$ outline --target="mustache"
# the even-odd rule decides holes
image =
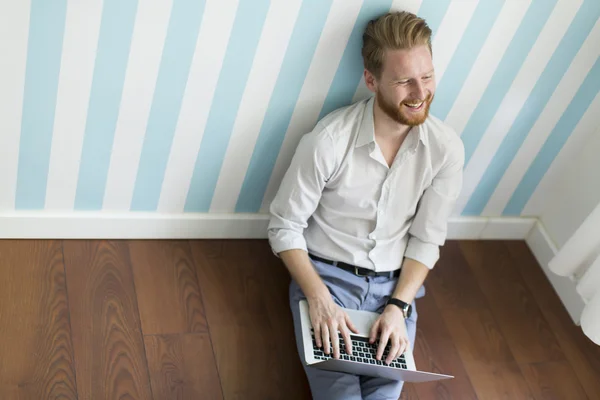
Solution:
[[[410,103],[415,104],[413,103],[427,102],[431,101],[432,97],[431,93],[424,99],[413,99],[405,100],[401,103],[403,104]]]

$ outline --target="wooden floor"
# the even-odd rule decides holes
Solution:
[[[308,386],[296,351],[287,294],[289,278],[284,266],[273,256],[265,240],[221,241],[46,241],[0,240],[0,399],[285,399],[310,399]],[[589,341],[571,321],[524,242],[501,242],[449,241],[442,250],[442,257],[426,282],[427,295],[416,303],[419,314],[415,356],[419,368],[453,374],[457,378],[437,383],[406,384],[402,399],[591,399],[600,399],[600,348]]]

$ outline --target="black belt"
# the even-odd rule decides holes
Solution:
[[[319,257],[309,253],[309,257],[314,260],[326,263],[337,267],[362,277],[367,276],[383,276],[391,278],[394,277],[399,277],[400,273],[400,269],[392,271],[382,272],[378,272],[365,268],[356,266],[342,262],[333,261]]]

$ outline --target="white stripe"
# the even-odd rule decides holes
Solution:
[[[158,206],[158,212],[182,212],[184,207],[210,108],[231,32],[239,0],[207,0],[188,80],[174,137],[168,161]]]
[[[28,36],[29,30],[30,1],[0,1],[0,51],[3,55],[0,59],[0,122],[1,126],[0,141],[0,210],[14,209],[17,178],[19,147],[26,66]]]
[[[139,4],[132,40],[122,97],[115,133],[103,204],[103,210],[124,211],[129,210],[132,198],[148,120],[159,70],[172,7],[172,0],[146,0]]]
[[[462,196],[455,209],[461,213],[476,188],[509,130],[522,109],[530,94],[576,14],[583,0],[561,2],[557,4],[520,69],[515,79],[474,152],[464,172],[464,186],[462,192]]]
[[[470,73],[445,121],[461,135],[470,117],[480,100],[493,75],[521,22],[532,0],[506,1],[483,47],[476,60]]]
[[[314,128],[341,59],[346,45],[361,7],[361,0],[334,0],[302,88],[271,177],[266,191],[261,210],[265,211],[274,197],[291,159],[302,135],[308,132]]]
[[[585,113],[553,162],[548,169],[531,197],[523,209],[522,215],[542,215],[549,199],[556,197],[556,191],[561,189],[555,186],[557,180],[561,178],[564,172],[581,153],[584,145],[589,139],[590,135],[600,135],[600,130],[598,126],[598,115],[600,115],[600,93],[598,93],[588,109]]]
[[[455,1],[451,2],[434,38],[432,45],[433,55],[433,61],[435,70],[436,80],[439,85],[447,67],[465,31],[478,4],[478,0],[464,0],[462,1]]]
[[[374,95],[367,87],[364,79],[364,75],[363,74],[360,81],[356,91],[353,97],[352,102],[353,103],[366,99]]]
[[[571,64],[565,75],[557,87],[540,117],[530,132],[499,184],[484,211],[484,215],[500,215],[506,206],[517,187],[539,152],[571,101],[600,54],[600,21],[598,21]]]
[[[254,61],[236,119],[210,208],[210,212],[235,212],[235,207],[254,149],[278,76],[301,5],[301,0],[289,0],[285,2],[273,2],[269,9],[257,49]]]
[[[84,1],[71,1],[67,3],[66,19],[55,115],[45,202],[45,209],[64,210],[73,210],[84,135],[98,39],[101,22],[103,0],[86,0]]]
[[[412,13],[416,15],[421,6],[422,0],[393,0],[390,10],[393,11],[407,11]]]
[[[394,0],[390,8],[390,12],[399,11],[407,11],[416,14],[421,6],[422,0]],[[368,98],[374,94],[365,86],[364,75],[359,84],[357,90],[354,95],[352,101],[353,103]]]

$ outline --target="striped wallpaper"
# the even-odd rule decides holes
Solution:
[[[386,11],[404,9],[425,17],[434,31],[433,46],[438,85],[432,112],[459,132],[466,148],[465,185],[455,211],[456,215],[536,215],[549,169],[558,158],[576,156],[570,143],[593,133],[600,124],[600,0],[121,0],[0,0],[0,210],[101,210],[116,211],[254,213],[266,211],[301,135],[309,130],[328,112],[370,95],[362,81],[361,34],[368,20]]]

